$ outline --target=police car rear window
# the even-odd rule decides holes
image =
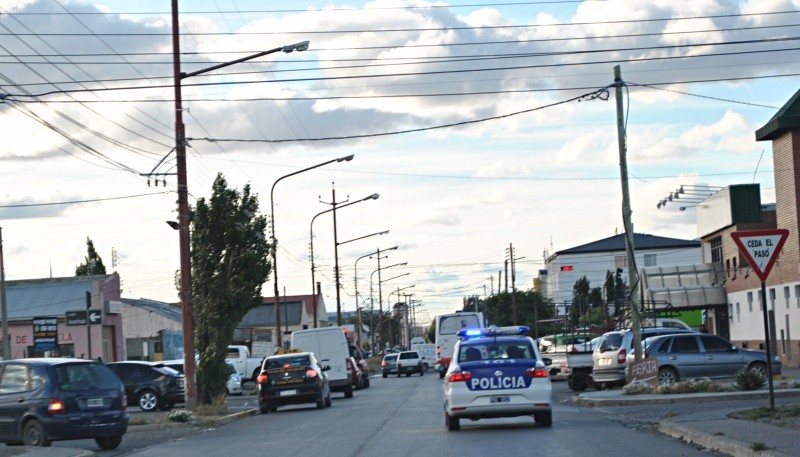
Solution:
[[[264,368],[269,369],[280,368],[286,366],[298,367],[311,365],[308,356],[302,355],[304,356],[296,356],[273,358],[267,359],[266,367]]]
[[[484,360],[519,359],[534,359],[534,353],[530,345],[526,342],[510,342],[506,343],[494,342],[489,343],[465,344],[460,346],[458,357],[458,362],[468,362]]]

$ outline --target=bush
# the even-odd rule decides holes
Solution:
[[[738,390],[747,391],[757,390],[763,387],[766,383],[766,379],[756,372],[751,370],[743,369],[736,373],[735,378],[734,385]]]
[[[194,416],[191,411],[183,410],[173,410],[164,417],[168,421],[174,422],[189,423],[195,420]]]
[[[198,416],[225,416],[228,412],[227,408],[226,395],[222,394],[214,398],[212,404],[198,404],[195,410]]]

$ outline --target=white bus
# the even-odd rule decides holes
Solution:
[[[439,373],[440,378],[444,378],[445,373],[449,366],[455,344],[459,339],[457,332],[465,328],[481,328],[485,327],[484,318],[482,312],[465,312],[467,311],[436,316],[435,321],[435,333],[436,361],[434,367]]]

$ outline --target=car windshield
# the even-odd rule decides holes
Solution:
[[[118,389],[120,385],[118,378],[112,371],[103,365],[97,364],[81,364],[63,365],[55,367],[56,379],[62,391],[83,391],[105,389]]]
[[[301,356],[293,356],[273,358],[267,359],[266,365],[265,369],[271,369],[284,367],[288,366],[295,367],[307,366],[311,364],[310,363],[308,356],[305,355]]]
[[[485,360],[512,359],[531,359],[535,358],[532,348],[528,343],[524,342],[500,342],[478,343],[464,344],[460,346],[458,357],[458,362],[467,362]]]

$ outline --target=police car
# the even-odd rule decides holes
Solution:
[[[487,328],[463,330],[458,333],[461,340],[456,343],[451,364],[445,375],[443,384],[445,420],[448,431],[460,430],[460,418],[475,420],[481,419],[532,415],[536,423],[542,426],[552,426],[552,389],[546,366],[533,339],[524,335],[530,330],[524,326],[500,327],[491,326]]]

